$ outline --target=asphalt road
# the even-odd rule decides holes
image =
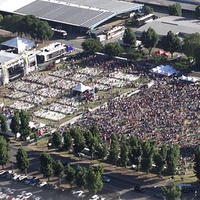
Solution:
[[[106,199],[115,199],[120,196],[122,200],[123,199],[143,199],[141,200],[150,199],[154,199],[155,195],[155,193],[149,192],[151,190],[146,190],[146,192],[142,194],[134,192],[134,186],[140,183],[140,181],[136,180],[131,180],[134,178],[129,176],[129,177],[124,178],[122,174],[117,174],[117,173],[110,170],[106,170],[105,173],[111,180],[112,181],[108,183],[104,183],[104,187],[103,192],[99,193],[106,197]],[[26,147],[23,147],[27,150],[28,156],[30,160],[30,169],[28,169],[28,173],[32,173],[36,171],[39,171],[40,165],[39,155],[43,152],[38,151],[34,151],[30,150]],[[58,155],[52,154],[53,159],[59,159],[66,163],[67,162],[68,162],[73,166],[77,166],[80,162],[76,160],[68,158],[62,158]],[[13,162],[15,163],[16,161],[15,157],[18,149],[20,146],[13,143],[12,142],[11,149],[11,157]],[[83,166],[87,168],[91,165],[87,164],[83,164],[80,166]],[[14,164],[13,167],[14,169]]]

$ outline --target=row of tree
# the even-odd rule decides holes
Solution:
[[[52,29],[46,21],[43,21],[36,17],[32,15],[27,15],[23,16],[19,15],[6,15],[1,21],[1,26],[2,24],[3,28],[13,33],[14,34],[29,36],[33,39],[39,40],[42,41],[47,40],[52,37],[53,33]]]
[[[148,173],[152,168],[153,164],[155,164],[157,173],[160,174],[163,172],[165,166],[166,166],[167,172],[172,175],[175,175],[177,171],[177,167],[179,163],[180,157],[180,149],[178,145],[174,145],[168,146],[164,144],[159,148],[157,147],[156,142],[150,140],[142,141],[136,137],[132,135],[129,139],[123,134],[120,140],[117,134],[112,134],[109,141],[104,141],[103,137],[100,137],[98,130],[95,126],[88,131],[84,132],[78,129],[72,129],[68,132],[64,132],[63,134],[59,132],[55,132],[53,133],[51,141],[54,147],[58,149],[62,149],[66,151],[73,151],[77,155],[83,152],[84,148],[89,149],[91,159],[97,158],[98,159],[105,159],[114,165],[118,165],[122,166],[127,167],[127,165],[136,165],[138,170],[140,169]]]
[[[11,130],[13,134],[17,135],[17,133],[20,133],[22,138],[25,139],[31,134],[31,130],[29,126],[30,118],[30,116],[28,112],[22,110],[20,111],[15,111],[14,115],[11,120],[10,127]],[[5,134],[8,132],[8,125],[7,121],[8,121],[7,117],[4,115],[0,115],[0,121],[1,131],[4,135]]]
[[[41,173],[48,179],[54,175],[55,176],[59,178],[59,181],[61,185],[61,181],[64,176],[71,186],[74,184],[80,188],[87,188],[90,192],[97,193],[97,192],[102,190],[103,186],[102,177],[103,172],[103,168],[102,166],[92,167],[92,166],[88,168],[82,167],[78,165],[76,168],[72,167],[69,163],[64,166],[62,162],[59,160],[55,160],[48,154],[44,152],[40,156],[41,169]]]
[[[182,8],[180,3],[176,3],[169,5],[168,8],[169,15],[180,16],[182,16]],[[146,6],[148,5],[144,6],[143,10],[144,12],[144,14],[149,14],[154,12],[153,8],[150,6]],[[200,5],[197,5],[195,9],[195,13],[194,14],[196,18],[196,19],[200,19]]]
[[[59,178],[59,182],[61,185],[61,182],[64,177],[68,181],[71,186],[74,184],[79,187],[83,187],[83,188],[87,187],[91,192],[95,193],[102,190],[103,186],[102,177],[103,171],[103,167],[101,166],[86,168],[79,166],[79,165],[75,168],[72,167],[69,163],[64,166],[62,162],[59,160],[54,160],[51,155],[45,152],[43,152],[40,156],[40,170],[44,177],[50,179],[50,177],[54,176]],[[16,160],[17,168],[22,172],[26,174],[27,174],[27,170],[30,166],[29,158],[27,153],[23,147],[22,147],[17,150]],[[0,165],[2,165],[2,169],[10,160],[10,149],[9,144],[3,136],[0,136]]]

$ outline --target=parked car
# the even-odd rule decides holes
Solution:
[[[29,184],[37,177],[27,177],[24,179],[24,183],[28,185]]]
[[[73,196],[77,197],[77,198],[82,196],[84,193],[85,192],[81,190],[79,191],[74,191],[72,192]]]
[[[137,185],[134,187],[134,191],[137,192],[143,192],[144,190],[144,189],[140,187],[142,186]]]
[[[39,182],[37,186],[40,187],[42,187],[48,184],[47,183],[46,181],[41,181],[43,182]]]
[[[0,172],[0,176],[4,174],[5,173],[7,172],[5,170],[1,170]]]
[[[28,176],[22,175],[18,178],[20,182],[21,181],[22,181]]]
[[[108,177],[104,175],[102,177],[102,181],[107,183],[111,181],[112,180]]]
[[[97,200],[101,198],[97,195],[93,195],[89,200]]]

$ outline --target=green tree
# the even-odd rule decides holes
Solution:
[[[48,181],[53,174],[54,174],[53,167],[53,163],[54,161],[50,154],[48,154],[45,152],[43,152],[40,156],[40,167],[41,173],[45,176],[43,177],[48,178]]]
[[[29,161],[27,152],[25,151],[23,147],[22,147],[18,149],[16,157],[17,165],[18,169],[19,169],[27,174],[27,169],[28,169],[30,164]]]
[[[98,158],[104,160],[108,154],[109,150],[108,152],[108,145],[107,144],[103,144],[101,147],[100,144],[97,150],[97,152]]]
[[[2,115],[0,115],[1,131],[3,133],[7,133],[8,131],[8,127],[7,120],[6,116]]]
[[[102,175],[99,171],[95,171],[93,168],[89,168],[88,172],[87,173],[87,178],[86,176],[88,190],[93,193],[95,194],[100,191],[102,190],[103,186],[102,178],[101,174]]]
[[[197,5],[195,9],[195,15],[196,19],[200,19],[200,5]]]
[[[9,159],[9,145],[5,138],[2,136],[0,136],[0,164],[4,170],[4,166],[8,163]]]
[[[64,167],[61,161],[59,160],[57,160],[53,162],[53,167],[54,175],[58,177],[59,179],[59,185],[61,185],[61,181],[64,175]]]
[[[114,56],[120,56],[123,52],[124,51],[120,44],[117,42],[112,42],[114,43],[109,43],[104,46],[104,50],[105,54],[106,54],[111,57]]]
[[[16,15],[8,15],[4,17],[2,21],[2,24],[3,28],[7,30],[12,32],[13,33],[21,33],[20,24],[23,17],[24,16]]]
[[[144,141],[142,144],[142,154],[141,165],[142,169],[148,173],[149,173],[149,171],[152,167],[152,161],[155,149],[155,142],[147,140],[148,141]]]
[[[197,65],[199,70],[200,68],[200,46],[198,46],[195,51],[194,55],[196,67]]]
[[[0,25],[1,25],[4,17],[2,17],[4,16],[0,14]]]
[[[86,183],[86,179],[87,171],[85,167],[82,167],[78,165],[76,168],[75,173],[75,184],[79,187],[83,187],[83,188],[85,187],[87,182]]]
[[[59,148],[61,148],[62,144],[62,138],[61,133],[56,131],[56,132],[53,133],[52,138],[52,143],[54,147],[58,149]]]
[[[39,39],[39,40],[45,42],[43,41],[47,40],[53,36],[53,32],[51,28],[47,22],[45,21],[40,21],[37,27],[36,38]]]
[[[150,14],[152,14],[154,11],[152,7],[145,5],[143,9],[145,15]]]
[[[120,153],[120,161],[121,165],[127,167],[127,163],[129,160],[129,146],[125,143],[127,142],[123,142],[121,146]]]
[[[129,157],[131,163],[137,166],[137,170],[138,172],[139,168],[142,152],[141,143],[135,136],[131,136],[129,140],[129,144],[130,148]]]
[[[162,144],[160,151],[160,155],[162,156],[163,160],[166,160],[167,155],[168,147],[166,143]]]
[[[162,43],[163,48],[165,51],[169,51],[170,52],[172,57],[173,57],[173,53],[176,52],[180,51],[181,49],[181,41],[177,35],[176,35],[171,31],[169,31],[166,36],[163,36],[161,41]]]
[[[64,132],[63,135],[64,140],[63,144],[64,142],[63,146],[64,150],[69,151],[71,148],[73,143],[72,138],[72,137],[69,132]]]
[[[189,58],[184,57],[177,59],[174,65],[175,68],[183,73],[187,73],[186,74],[191,70],[191,65],[192,67],[191,59]]]
[[[108,158],[111,162],[112,164],[116,164],[119,158],[120,148],[118,140],[114,139],[111,139],[111,143],[109,153]],[[112,136],[113,136],[117,134],[113,134]]]
[[[162,190],[164,197],[165,195],[166,200],[181,200],[181,192],[182,188],[178,186],[174,185],[176,184],[174,182],[173,184],[169,189],[164,186],[163,188],[162,186]]]
[[[173,145],[168,148],[166,163],[167,161],[167,169],[169,173],[173,176],[175,175],[177,171],[177,167],[179,163],[180,151],[180,147],[177,145]]]
[[[180,3],[174,3],[176,4],[169,5],[168,8],[169,15],[182,16],[182,8]]]
[[[158,35],[155,31],[155,30],[150,27],[148,30],[143,32],[141,38],[142,43],[146,49],[147,48],[149,50],[149,54],[151,54],[152,48],[153,48],[157,45],[158,41]]]
[[[30,134],[30,129],[29,125],[30,119],[29,113],[25,111],[21,111],[20,114],[20,132],[22,136],[26,139]]]
[[[153,159],[156,166],[156,170],[158,174],[158,175],[162,175],[161,174],[164,168],[165,161],[162,156],[158,151],[155,155],[154,153]]]
[[[167,57],[163,56],[164,55],[159,55],[155,54],[154,56],[153,54],[153,61],[155,65],[158,65],[163,64],[167,62]]]
[[[74,130],[74,147],[73,145],[74,151],[75,153],[79,153],[82,152],[85,146],[85,139],[83,135],[83,131],[82,133],[81,131],[77,129],[78,130]]]
[[[91,39],[86,39],[81,45],[83,49],[86,54],[94,54],[96,52],[101,52],[103,48],[102,44],[100,44],[102,43],[94,39],[89,38]]]
[[[126,28],[122,39],[123,39],[124,44],[131,46],[135,46],[136,42],[136,37],[134,31],[129,27],[127,28]]]
[[[127,57],[128,59],[137,60],[141,58],[142,58],[142,52],[140,51],[138,51],[133,48],[129,49],[129,51],[127,53]]]
[[[198,146],[195,152],[194,167],[193,166],[194,172],[198,180],[200,180],[200,147]]]
[[[94,153],[98,150],[100,145],[99,142],[98,137],[94,136],[91,138],[89,145],[88,143],[88,147],[90,151],[91,155],[91,159],[93,160]]]
[[[200,34],[198,33],[193,33],[195,34],[186,35],[184,36],[183,43],[183,47],[182,49],[184,54],[194,59],[195,52],[198,46],[200,46]]]
[[[10,127],[10,128],[15,135],[18,133],[19,133],[20,129],[20,118],[19,113],[17,110],[14,114],[14,115],[11,120]]]
[[[74,184],[75,178],[75,172],[74,167],[73,169],[69,163],[65,166],[65,168],[64,169],[66,177],[66,179],[69,183],[71,186],[72,187],[73,182]]]

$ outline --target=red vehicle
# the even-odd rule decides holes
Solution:
[[[54,69],[56,66],[55,64],[50,64],[45,68],[48,70]]]

